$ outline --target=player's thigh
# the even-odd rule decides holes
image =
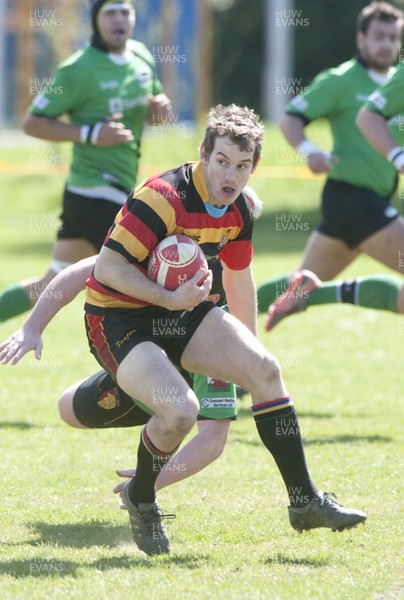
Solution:
[[[399,272],[404,273],[404,218],[400,216],[382,229],[368,238],[361,244],[360,249],[368,255],[394,270]]]
[[[158,346],[151,342],[142,342],[132,348],[119,365],[116,375],[117,384],[130,396],[137,399],[150,409],[158,417],[175,418],[179,415],[196,419],[199,408],[199,403],[194,393],[176,368],[167,357],[164,351]]]
[[[231,381],[247,389],[257,388],[259,381],[269,384],[268,379],[279,377],[279,367],[275,358],[269,354],[255,336],[239,321],[232,316],[219,308],[215,308],[206,315],[188,343],[182,355],[181,362],[182,367],[189,371],[208,375],[215,378]]]
[[[345,243],[340,240],[316,231],[311,234],[306,246],[304,256],[300,268],[313,271],[318,277],[324,281],[330,280],[334,278],[358,256],[358,251],[350,249]]]
[[[70,239],[60,239],[56,240],[53,250],[53,260],[69,263],[74,263],[80,260],[96,254],[98,253],[94,245],[84,238],[72,238]]]

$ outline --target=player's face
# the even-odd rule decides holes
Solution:
[[[216,138],[213,150],[208,157],[203,147],[201,147],[201,160],[204,166],[206,183],[209,191],[209,203],[215,206],[231,205],[240,194],[247,183],[250,175],[255,171],[256,165],[253,167],[253,151],[244,151],[227,136]]]
[[[115,52],[121,52],[124,50],[127,39],[129,38],[133,31],[135,23],[135,10],[128,4],[128,8],[114,9],[108,10],[108,8],[100,14],[98,24],[100,33],[104,42],[110,51]]]
[[[396,22],[388,23],[374,18],[370,23],[366,34],[358,33],[357,40],[358,48],[362,57],[370,68],[381,72],[385,71],[397,61],[401,40],[401,22]]]

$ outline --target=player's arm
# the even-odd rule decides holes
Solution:
[[[359,112],[356,123],[361,132],[372,145],[382,154],[392,162],[400,173],[404,174],[404,153],[401,146],[397,146],[397,142],[392,135],[390,131],[385,117],[381,114],[364,107]]]
[[[94,276],[100,283],[129,296],[172,310],[191,310],[201,302],[207,299],[211,285],[211,272],[201,285],[197,285],[204,273],[204,269],[199,269],[191,280],[181,285],[174,291],[170,291],[158,284],[151,281],[138,269],[131,264],[122,254],[104,246],[99,254],[94,271]]]
[[[41,139],[60,142],[69,141],[79,143],[80,141],[80,126],[71,125],[60,120],[43,116],[39,116],[28,112],[23,121],[23,130],[27,135]]]
[[[44,329],[58,312],[75,298],[79,292],[84,289],[86,280],[90,275],[95,264],[96,256],[85,259],[68,267],[57,275],[44,290],[30,314],[20,329],[15,332],[0,345],[0,362],[6,364],[11,361],[11,364],[16,364],[29,350],[35,350],[35,357],[40,360],[43,346],[41,336]]]
[[[307,160],[307,165],[313,173],[321,173],[330,171],[332,167],[333,158],[330,153],[323,151],[314,145],[311,141],[306,138],[305,131],[305,122],[300,116],[292,114],[286,114],[280,124],[281,131],[288,142],[301,156]]]
[[[148,99],[149,101],[149,108],[147,120],[147,124],[151,125],[160,123],[164,123],[168,121],[172,115],[172,105],[170,99],[164,93],[160,93],[156,95],[150,95]]]
[[[223,285],[226,292],[227,302],[230,312],[252,331],[257,336],[257,310],[256,289],[252,274],[251,266],[241,270],[237,270],[229,269],[223,262]]]
[[[105,120],[91,125],[84,125],[80,126],[66,123],[59,119],[34,114],[29,112],[25,117],[23,123],[23,129],[26,134],[44,140],[59,142],[90,143],[98,146],[107,147],[125,143],[134,139],[133,133],[120,121],[122,114],[118,113],[106,118]]]

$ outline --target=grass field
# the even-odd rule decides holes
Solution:
[[[404,320],[396,315],[342,305],[316,307],[283,323],[270,335],[264,333],[260,318],[260,338],[281,361],[286,382],[298,410],[311,473],[319,488],[335,492],[342,503],[368,513],[367,526],[339,534],[323,530],[297,535],[288,524],[286,495],[274,462],[260,443],[250,414],[248,398],[242,401],[224,455],[207,470],[158,494],[162,508],[178,516],[169,526],[173,550],[170,556],[148,558],[133,545],[127,519],[111,489],[116,484],[115,468],[134,466],[138,430],[82,431],[70,429],[59,420],[55,401],[66,386],[98,369],[88,351],[82,323],[82,296],[57,316],[45,333],[43,360],[38,362],[28,355],[17,367],[1,366],[1,428],[0,593],[1,599],[117,599],[152,600],[191,599],[296,600],[301,599],[376,600],[404,598],[404,583],[400,576],[403,531],[400,457],[404,392],[403,378]],[[46,270],[57,225],[67,150],[24,138],[14,145],[7,140],[0,149],[0,178],[2,194],[2,217],[0,225],[0,287]],[[283,145],[277,132],[269,129],[264,158],[252,183],[265,202],[265,215],[256,224],[254,269],[257,282],[297,267],[308,235],[318,218],[318,199],[322,178],[309,178],[301,163]],[[197,156],[198,133],[192,131],[183,136],[148,134],[143,149],[143,175]],[[344,273],[348,276],[387,271],[369,259],[361,258]],[[1,341],[23,322],[23,316],[0,325]],[[312,135],[328,138],[320,126]],[[293,215],[298,226],[285,230]]]

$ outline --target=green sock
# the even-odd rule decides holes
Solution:
[[[321,286],[312,290],[307,299],[307,306],[341,303],[349,303],[368,308],[391,311],[397,313],[397,303],[400,290],[403,285],[402,279],[389,275],[373,275],[352,280],[323,282]],[[283,275],[276,278],[272,278],[261,284],[257,289],[258,307],[258,313],[266,312],[270,304],[289,288],[289,275]]]
[[[400,290],[403,285],[403,280],[397,277],[389,275],[374,275],[356,279],[356,288],[354,291],[353,303],[360,306],[374,309],[385,310],[397,313],[397,303]],[[348,302],[352,301],[352,298],[344,299],[344,296],[342,301]]]
[[[271,303],[275,300],[287,290],[289,285],[289,273],[278,277],[269,279],[260,285],[257,290],[258,313],[266,313]]]
[[[368,308],[391,311],[397,313],[397,301],[403,282],[400,278],[388,275],[374,275],[351,280],[322,283],[321,287],[315,289],[311,292],[307,301],[307,306],[340,302],[345,303],[349,303]]]
[[[31,304],[24,290],[19,283],[7,288],[0,293],[0,322],[3,322],[11,318],[29,310],[31,308]]]
[[[322,283],[320,287],[314,289],[309,295],[307,299],[307,306],[335,303],[340,301],[338,298],[338,291],[342,283],[341,281],[328,281]]]

